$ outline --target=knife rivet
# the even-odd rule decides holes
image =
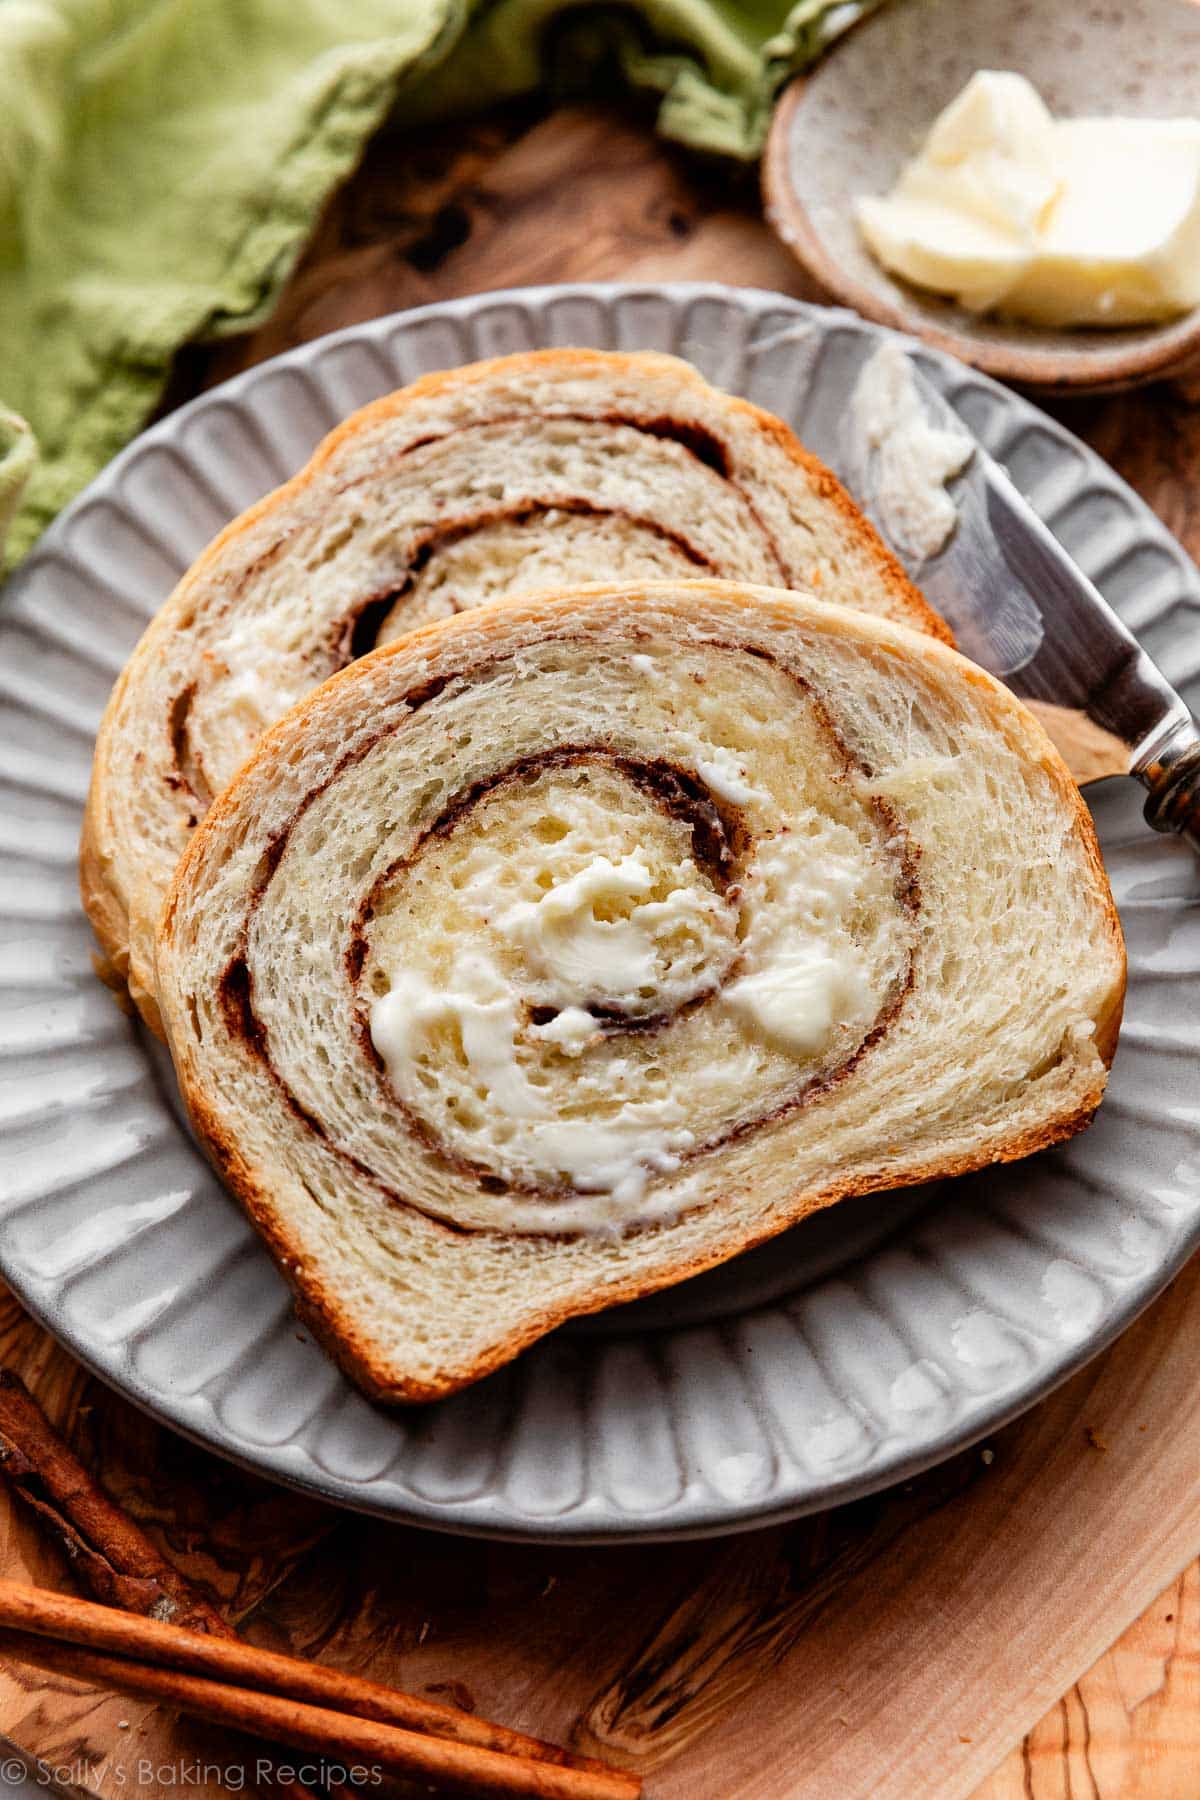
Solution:
[[[1144,810],[1147,821],[1157,831],[1181,835],[1195,850],[1200,851],[1200,738],[1191,726],[1182,745],[1169,744],[1139,776],[1151,791]]]

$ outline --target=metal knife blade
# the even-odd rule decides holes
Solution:
[[[1179,833],[1200,851],[1200,729],[1186,704],[988,452],[975,441],[974,453],[951,487],[959,522],[942,552],[908,571],[955,632],[961,650],[1004,681],[1022,699],[1079,713],[1110,738],[1120,762],[1150,790],[1145,817],[1158,830]],[[910,358],[918,390],[933,422],[965,429],[943,397]]]

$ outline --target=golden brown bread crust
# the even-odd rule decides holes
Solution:
[[[223,1129],[196,1097],[185,1092],[188,1114],[218,1173],[244,1208],[291,1289],[297,1314],[346,1376],[373,1399],[385,1405],[428,1404],[451,1396],[493,1373],[569,1319],[587,1316],[661,1291],[665,1284],[661,1278],[632,1279],[620,1286],[610,1286],[591,1304],[572,1303],[543,1309],[464,1371],[435,1383],[399,1382],[329,1285],[300,1265],[291,1238],[278,1230],[276,1219]],[[966,1175],[995,1164],[1014,1162],[1067,1140],[1089,1125],[1102,1099],[1103,1083],[1098,1081],[1095,1096],[1073,1114],[1041,1130],[1016,1136],[1001,1150],[946,1159],[932,1158],[906,1175],[905,1185],[916,1185]],[[895,1177],[887,1171],[872,1179],[832,1183],[815,1195],[805,1195],[786,1215],[754,1235],[741,1237],[733,1248],[715,1243],[707,1254],[695,1257],[672,1274],[669,1286],[692,1278],[754,1248],[840,1200],[895,1189]],[[1119,1008],[1105,1062],[1110,1067],[1119,1025]]]
[[[906,614],[906,623],[950,647],[955,647],[955,636],[948,624],[931,606],[907,574],[900,562],[830,469],[802,445],[789,428],[772,415],[739,398],[731,403],[754,418],[804,470],[825,501],[840,514],[846,525],[875,556],[883,579]]]
[[[430,375],[355,412],[324,439],[305,466],[292,478],[227,525],[186,574],[168,605],[205,579],[231,545],[244,538],[310,486],[349,440],[375,429],[420,400],[435,399],[488,380],[492,371],[503,364],[508,373],[535,379],[543,368],[626,370],[652,361],[669,363],[676,380],[684,379],[685,364],[643,353],[627,354],[581,350],[536,351]],[[145,1022],[161,1037],[162,1029],[148,971],[130,953],[130,915],[127,900],[103,852],[107,773],[101,748],[95,763],[84,820],[80,858],[80,887],[83,905],[102,948],[106,979],[125,982]],[[953,644],[951,630],[929,605],[831,471],[800,444],[786,424],[747,401],[725,395],[728,410],[743,417],[781,449],[874,564],[881,584],[904,622],[944,643]],[[99,746],[103,746],[128,680],[144,650],[139,646],[110,700],[100,727]],[[687,370],[699,390],[709,387],[695,371]]]
[[[193,1085],[184,1080],[183,1093],[190,1117],[221,1175],[243,1205],[295,1293],[298,1311],[348,1376],[374,1398],[385,1403],[427,1402],[443,1398],[494,1371],[568,1318],[627,1302],[709,1269],[841,1199],[897,1187],[897,1171],[883,1167],[797,1195],[758,1230],[715,1234],[702,1252],[673,1268],[670,1276],[633,1274],[622,1283],[608,1283],[592,1302],[571,1301],[527,1315],[521,1325],[463,1369],[431,1381],[398,1380],[335,1289],[298,1259],[295,1245],[221,1121]],[[902,1185],[951,1178],[1000,1162],[1012,1162],[1066,1140],[1089,1123],[1102,1097],[1105,1075],[1115,1052],[1124,995],[1124,942],[1091,817],[1068,770],[1038,721],[998,681],[937,644],[926,647],[929,662],[952,664],[956,675],[999,700],[1010,734],[1023,740],[1024,754],[1045,772],[1071,819],[1103,902],[1101,929],[1104,954],[1120,962],[1121,979],[1103,1016],[1097,1022],[1095,1042],[1102,1065],[1090,1090],[1070,1112],[1035,1129],[1020,1129],[1002,1144],[957,1154],[934,1153],[904,1166]],[[370,663],[407,655],[463,623],[463,619],[426,626],[406,639],[373,652]],[[669,585],[716,596],[751,613],[773,597],[743,593],[726,583],[701,581]],[[177,893],[201,847],[199,833],[183,858],[160,925],[159,943],[170,935]],[[508,605],[495,601],[468,616],[475,632],[500,631]],[[304,730],[322,703],[317,693],[294,709],[286,724],[290,735]],[[216,831],[234,810],[236,795],[229,789],[214,804],[201,832]],[[244,774],[271,763],[277,726],[263,738]],[[849,613],[838,613],[838,629],[850,636],[866,635],[870,622]],[[333,678],[321,692],[356,676],[349,670]],[[544,607],[560,607],[569,596],[543,601]],[[601,590],[578,589],[575,599]],[[536,603],[526,602],[523,611],[538,611]]]
[[[541,367],[614,368],[661,360],[679,369],[678,359],[646,352],[626,353],[573,349],[544,349],[473,364],[467,368],[435,372],[356,410],[322,440],[306,464],[294,476],[230,522],[203,551],[184,579],[202,574],[218,558],[226,545],[248,531],[285,501],[308,486],[347,440],[402,412],[417,399],[434,398],[483,380],[502,362],[514,373],[525,367],[532,378]],[[775,441],[844,520],[848,528],[877,559],[884,580],[911,626],[953,646],[953,632],[927,601],[832,471],[801,444],[790,428],[775,416],[738,396],[724,396],[729,409],[748,418]],[[696,371],[689,370],[698,387],[708,386]]]
[[[136,976],[131,967],[128,909],[110,875],[100,848],[103,835],[98,821],[105,804],[105,772],[97,755],[93,764],[81,831],[78,870],[80,901],[101,949],[93,960],[98,977],[119,996],[127,996],[147,1026],[162,1040],[165,1036],[156,999],[149,987]],[[113,688],[101,724],[115,713],[128,678],[128,664]]]

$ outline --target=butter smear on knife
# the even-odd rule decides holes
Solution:
[[[883,266],[919,286],[954,297],[972,311],[998,311],[1043,326],[1121,326],[1166,319],[1200,304],[1200,119],[1081,118],[1055,121],[1031,83],[1016,73],[980,70],[941,115],[887,197],[862,197],[856,204],[857,222],[872,253]]]

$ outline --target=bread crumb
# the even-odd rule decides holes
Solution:
[[[1088,1425],[1084,1431],[1085,1438],[1091,1447],[1099,1452],[1104,1453],[1108,1451],[1109,1445],[1094,1426]]]
[[[973,1741],[970,1736],[960,1733],[959,1736],[959,1742],[963,1744],[969,1744]]]
[[[981,1460],[985,1466],[991,1466],[994,1461],[995,1453],[991,1448],[986,1448],[981,1451]]]
[[[122,1719],[117,1722],[117,1730],[125,1731],[130,1729],[130,1722],[126,1719]]]

